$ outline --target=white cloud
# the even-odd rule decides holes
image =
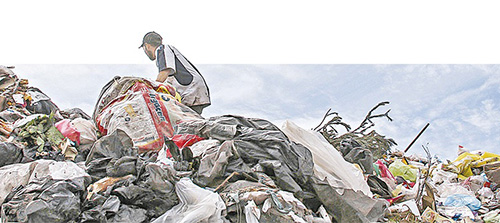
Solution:
[[[492,99],[488,99],[481,102],[482,107],[470,109],[467,113],[469,114],[464,114],[463,120],[474,126],[485,134],[489,135],[493,130],[500,128],[500,108]]]

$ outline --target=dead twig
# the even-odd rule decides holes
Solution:
[[[432,157],[430,151],[428,147],[428,142],[426,146],[422,145],[423,148],[427,156],[428,161],[427,165],[427,169],[423,181],[420,179],[416,179],[419,180],[423,183],[420,183],[417,192],[416,200],[417,206],[420,206],[422,203],[423,191],[426,186],[425,183],[428,179],[430,175],[431,161]]]
[[[322,135],[330,139],[331,139],[335,138],[338,134],[338,132],[335,128],[336,125],[340,125],[342,126],[348,131],[352,128],[346,123],[342,122],[342,117],[339,116],[337,112],[331,112],[331,107],[324,116],[320,124],[312,130],[322,133]],[[323,125],[324,121],[330,116],[334,116],[328,122]]]
[[[240,174],[238,172],[234,172],[224,180],[220,185],[216,187],[214,191],[216,192],[226,185],[231,178],[236,175],[236,176]]]
[[[382,114],[372,115],[373,112],[378,108],[387,104],[389,104],[389,102],[385,101],[387,102],[381,102],[374,107],[369,112],[365,117],[365,118],[357,128],[349,132],[351,132],[352,133],[364,135],[364,132],[375,125],[375,124],[370,120],[374,118],[385,117],[390,121],[393,121],[391,117],[389,115],[389,111],[390,113],[391,109]]]

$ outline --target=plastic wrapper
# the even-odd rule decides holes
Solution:
[[[454,183],[458,182],[458,175],[455,173],[454,173],[447,171],[443,171],[445,170],[441,169],[441,165],[438,165],[432,172],[432,177],[431,179],[434,184],[450,183]]]
[[[486,187],[482,187],[484,188],[481,188],[478,192],[479,195],[485,198],[493,198],[495,195],[491,189],[492,188]]]

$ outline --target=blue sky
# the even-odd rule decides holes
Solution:
[[[286,120],[290,120],[305,128],[315,127],[329,108],[339,113],[350,126],[356,127],[372,107],[383,101],[390,101],[389,105],[382,107],[377,111],[384,112],[389,108],[393,122],[383,119],[376,120],[375,130],[381,134],[396,140],[401,150],[405,148],[428,121],[430,126],[409,152],[422,154],[421,145],[428,143],[432,153],[444,159],[454,159],[459,145],[471,150],[484,150],[500,154],[500,65],[269,65],[211,65],[203,64],[198,66],[209,85],[213,104],[204,111],[204,117],[229,114],[268,119],[279,127]],[[29,79],[31,85],[39,88],[50,96],[61,109],[79,107],[91,114],[101,88],[114,76],[138,76],[154,78],[156,70],[154,63],[147,65],[16,65],[15,71],[18,76]]]

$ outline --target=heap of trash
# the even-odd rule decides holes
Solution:
[[[279,222],[323,223],[330,222],[500,222],[500,189],[500,155],[487,152],[471,152],[460,148],[457,160],[444,162],[431,155],[428,146],[422,146],[428,157],[423,157],[390,150],[396,142],[373,131],[366,133],[373,125],[370,118],[385,117],[391,120],[387,112],[380,115],[370,114],[378,107],[388,103],[383,102],[373,109],[359,127],[353,130],[335,113],[327,112],[326,116],[335,115],[332,120],[312,130],[306,130],[287,120],[280,129],[267,120],[230,115],[204,118],[183,104],[172,85],[137,77],[116,77],[103,87],[91,117],[78,108],[61,110],[39,89],[29,86],[29,80],[18,78],[8,67],[0,66],[0,197],[2,222]],[[339,135],[334,125],[344,126],[349,131],[345,134]]]

